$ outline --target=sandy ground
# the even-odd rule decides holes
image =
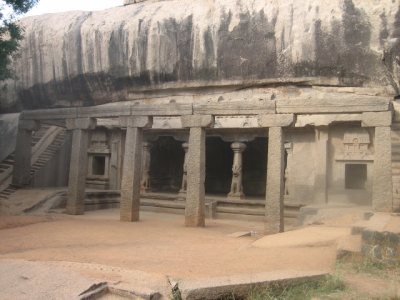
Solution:
[[[179,215],[145,212],[141,212],[140,221],[132,223],[119,221],[119,208],[87,212],[82,216],[71,216],[60,213],[38,214],[33,213],[14,216],[0,216],[0,299],[79,299],[78,295],[96,283],[105,282],[144,294],[155,290],[168,297],[170,289],[167,280],[178,281],[184,279],[209,278],[232,275],[249,274],[281,270],[318,271],[332,272],[335,268],[337,245],[342,241],[350,238],[350,225],[362,214],[358,213],[352,218],[345,216],[339,221],[339,212],[332,222],[323,222],[276,235],[263,236],[263,223],[226,220],[206,220],[206,228],[184,228],[184,217]],[[374,283],[364,279],[360,280],[357,276],[349,278],[353,286],[369,287]],[[235,238],[226,235],[241,231],[252,231],[257,233],[250,236]],[[383,281],[370,292],[388,289],[389,282]]]

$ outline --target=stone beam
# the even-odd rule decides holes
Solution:
[[[261,114],[259,115],[258,116],[258,122],[259,126],[264,127],[286,127],[292,125],[295,119],[293,114]]]
[[[95,106],[91,107],[81,107],[77,108],[77,117],[81,118],[84,117],[98,117],[96,118],[107,117],[126,116],[130,115],[130,105],[116,104],[112,104],[114,105]]]
[[[133,222],[139,220],[140,194],[140,184],[142,157],[142,128],[147,127],[151,127],[152,123],[152,118],[150,117],[138,116],[140,117],[121,117],[119,122],[126,123],[127,128],[126,137],[124,159],[121,187],[120,216],[121,221]]]
[[[275,114],[275,101],[269,101],[262,104],[255,104],[250,102],[246,102],[242,101],[242,102],[217,103],[205,104],[193,104],[193,113],[196,114],[205,115],[209,114],[216,115],[256,115],[260,113],[267,114]]]
[[[373,175],[373,184],[372,203],[374,211],[385,212],[392,212],[393,210],[392,178],[391,155],[391,128],[388,126],[384,127],[375,127],[375,155]]]
[[[212,127],[214,124],[214,117],[210,115],[189,115],[187,116],[182,116],[182,126],[187,128],[194,127]]]
[[[392,122],[392,118],[393,114],[392,111],[388,111],[384,112],[366,112],[362,114],[362,127],[382,127],[391,126]]]
[[[265,232],[268,234],[283,232],[284,228],[284,205],[283,201],[284,185],[283,176],[284,178],[284,133],[281,127],[269,127],[268,152],[267,177],[266,190],[265,217],[264,224]]]
[[[49,109],[37,110],[25,111],[21,113],[20,118],[20,119],[27,120],[44,120],[59,119],[57,120],[75,118],[77,117],[77,108],[61,108],[59,109]]]
[[[67,119],[66,122],[66,126],[68,130],[92,130],[96,128],[97,123],[96,119],[92,118],[77,118],[73,119]]]
[[[388,111],[390,107],[390,99],[381,97],[365,97],[365,98],[354,100],[343,98],[345,99],[294,99],[276,100],[276,111],[281,114],[288,113],[302,114],[313,113],[342,113],[346,112],[351,113],[357,113],[375,111]]]
[[[131,110],[130,114],[133,116],[171,116],[192,115],[193,112],[192,104],[176,104],[170,103],[172,104],[145,104],[131,105]]]
[[[316,126],[328,126],[333,123],[336,122],[342,122],[361,121],[362,119],[362,114],[319,114],[313,115],[308,114],[304,115],[297,115],[296,118],[295,127]]]

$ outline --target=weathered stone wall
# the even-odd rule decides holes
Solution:
[[[373,95],[398,95],[399,75],[397,57],[400,52],[400,14],[398,2],[390,0],[309,0],[305,1],[289,0],[221,0],[207,1],[176,0],[168,1],[139,3],[97,12],[71,12],[30,17],[20,21],[26,30],[21,49],[21,57],[15,64],[15,70],[20,79],[16,82],[10,82],[8,92],[2,95],[0,112],[4,112],[56,106],[91,105],[126,100],[128,91],[143,89],[175,89],[209,86],[234,86],[238,88],[251,85],[299,85],[350,86],[374,88]]]
[[[8,114],[0,115],[0,142],[1,146],[0,147],[0,162],[2,161],[15,150],[17,130],[18,130],[18,126],[19,114],[15,113],[16,114]]]

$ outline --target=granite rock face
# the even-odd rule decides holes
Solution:
[[[175,0],[171,1],[147,1],[97,12],[84,12],[76,11],[23,18],[21,22],[25,29],[25,37],[21,49],[21,58],[13,65],[20,81],[9,82],[8,92],[1,95],[0,112],[5,112],[50,107],[85,106],[127,100],[128,91],[145,90],[171,90],[210,86],[234,86],[238,89],[248,86],[298,85],[303,86],[341,86],[372,88],[377,95],[397,95],[399,91],[400,19],[400,8],[395,0],[309,0],[305,1],[287,0],[207,0],[203,1]]]

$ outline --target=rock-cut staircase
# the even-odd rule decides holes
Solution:
[[[65,141],[69,138],[70,134],[65,128],[43,124],[42,124],[41,128],[33,134],[31,146],[32,150],[32,156],[30,173],[30,177],[33,178],[37,172],[47,164],[54,156],[59,149],[64,145]],[[8,199],[11,194],[12,194],[19,189],[11,185],[14,157],[14,153],[12,153],[0,163],[0,199]]]

